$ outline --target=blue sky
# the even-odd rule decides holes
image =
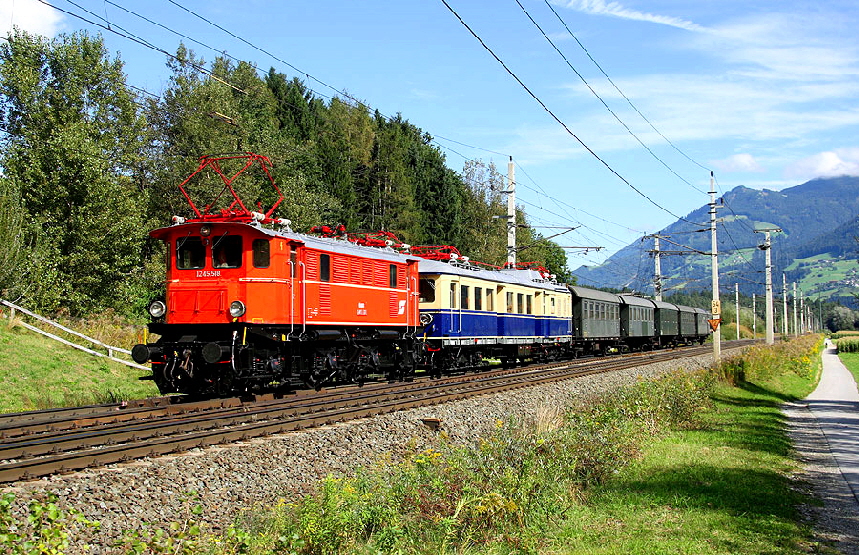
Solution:
[[[561,245],[605,246],[601,253],[570,253],[570,266],[597,264],[644,233],[653,233],[708,202],[709,170],[714,170],[720,192],[741,185],[778,190],[819,176],[859,175],[859,6],[855,1],[655,0],[550,0],[529,0],[469,0],[450,0],[446,2],[569,130],[560,124],[496,61],[441,0],[285,1],[163,0],[45,0],[56,6],[98,22],[100,17],[172,53],[182,38],[125,11],[129,10],[186,35],[185,43],[209,62],[217,55],[194,40],[256,64],[262,72],[272,67],[291,76],[305,74],[308,85],[323,96],[345,91],[387,115],[399,113],[437,138],[451,167],[460,171],[466,159],[492,160],[505,172],[508,154],[517,162],[518,200],[537,226],[583,226],[556,240]],[[123,58],[130,83],[159,94],[169,79],[164,55],[32,0],[0,1],[0,31],[13,24],[48,36],[83,29],[103,35],[110,50]],[[259,48],[254,48],[190,13],[204,17]],[[560,56],[526,13],[532,17],[567,60]],[[611,79],[615,88],[588,56],[588,52]]]

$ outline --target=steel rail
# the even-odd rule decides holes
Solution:
[[[219,408],[198,407],[198,411],[180,410],[148,421],[132,420],[101,422],[101,417],[90,417],[91,429],[72,429],[47,431],[41,435],[6,438],[0,444],[0,482],[9,482],[151,456],[184,451],[191,448],[304,429],[347,419],[359,418],[525,387],[676,358],[679,353],[686,357],[708,352],[704,347],[681,351],[647,353],[642,361],[642,356],[574,361],[530,368],[510,369],[409,383],[391,384],[374,384],[363,388],[351,387],[322,394],[308,394],[279,400],[264,398],[254,404],[241,404],[229,399]]]

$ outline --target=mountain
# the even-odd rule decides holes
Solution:
[[[765,294],[765,252],[759,248],[765,236],[754,231],[766,228],[781,228],[782,233],[771,233],[774,294],[780,295],[782,288],[782,273],[786,276],[789,289],[794,280],[806,296],[826,298],[856,304],[852,292],[859,292],[859,177],[844,177],[817,179],[779,191],[738,186],[724,195],[717,211],[719,222],[717,227],[720,285],[722,291],[733,291],[736,282],[743,294]],[[660,257],[664,291],[698,291],[711,289],[711,257],[703,254],[711,251],[708,205],[704,205],[661,231],[660,252],[683,251],[692,254],[666,254]],[[648,238],[626,246],[599,266],[581,266],[573,272],[583,285],[630,289],[652,294],[654,263],[650,252],[654,247],[653,239]]]

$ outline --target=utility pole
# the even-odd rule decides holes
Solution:
[[[756,295],[754,292],[752,295],[752,312],[753,336],[753,340],[756,340]]]
[[[788,305],[787,298],[788,294],[786,280],[786,275],[787,274],[783,273],[783,320],[782,325],[783,335],[789,335],[788,316]]]
[[[514,163],[510,155],[508,165],[508,189],[504,192],[508,195],[507,200],[507,262],[510,267],[516,268],[516,215],[515,182],[515,176]]]
[[[800,333],[803,334],[806,332],[806,323],[804,303],[804,296],[800,289]]]
[[[736,321],[736,332],[737,340],[741,339],[740,338],[740,317],[739,302],[738,283],[735,283],[735,299]]]
[[[661,271],[661,267],[659,235],[653,234],[654,242],[654,257],[655,263],[654,286],[654,296],[656,301],[662,301],[662,290]]]
[[[758,247],[765,251],[766,267],[766,343],[771,346],[774,342],[773,311],[772,270],[771,257],[771,247],[770,232],[780,232],[781,228],[769,228],[765,229],[755,230],[755,234],[759,232],[764,233],[765,237],[764,244]]]
[[[713,337],[713,348],[714,362],[719,364],[721,356],[720,350],[721,335],[720,331],[721,315],[721,309],[719,297],[718,262],[716,224],[716,200],[715,181],[713,172],[711,170],[710,181],[710,192],[709,190],[710,199],[709,208],[711,232],[711,254],[712,276],[712,306],[711,306],[713,326],[714,330]]]
[[[648,238],[654,238],[654,250],[646,251],[654,256],[654,298],[658,301],[662,301],[663,281],[661,271],[661,257],[668,255],[703,254],[702,251],[675,242],[667,235],[652,234],[643,236],[642,241]],[[669,243],[677,246],[684,250],[661,250],[660,244],[660,239],[663,239]]]
[[[793,331],[794,335],[799,335],[797,320],[797,291],[796,282],[793,282]]]

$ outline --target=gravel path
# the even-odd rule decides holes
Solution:
[[[859,555],[859,504],[846,482],[836,461],[833,457],[827,440],[816,418],[805,403],[788,403],[782,408],[788,419],[788,430],[797,453],[797,458],[804,468],[795,476],[799,489],[822,500],[822,505],[807,505],[799,508],[807,522],[814,527],[814,541],[831,546],[846,555]]]

